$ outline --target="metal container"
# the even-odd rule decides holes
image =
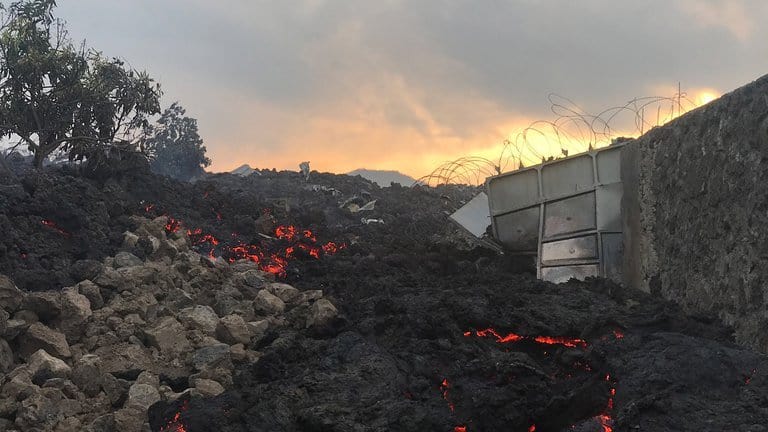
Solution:
[[[486,182],[493,235],[508,251],[536,255],[538,278],[554,282],[564,282],[572,277],[580,279],[591,276],[600,276],[621,282],[623,246],[621,204],[623,191],[620,160],[622,144],[614,145],[488,178]]]

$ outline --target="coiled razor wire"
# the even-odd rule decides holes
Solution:
[[[415,184],[434,186],[452,184],[480,185],[488,177],[512,170],[603,147],[629,138],[617,135],[618,128],[614,126],[625,114],[630,116],[632,128],[626,132],[635,137],[644,134],[647,130],[666,123],[699,106],[678,88],[678,92],[671,97],[655,96],[635,98],[623,105],[609,108],[597,114],[589,114],[569,99],[555,94],[548,95],[551,111],[556,116],[555,120],[539,120],[533,122],[516,134],[514,138],[505,140],[497,160],[476,156],[467,156],[445,162],[426,175],[416,180]]]

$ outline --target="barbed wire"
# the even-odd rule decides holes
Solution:
[[[434,186],[449,184],[480,185],[488,177],[505,172],[606,146],[629,137],[619,135],[621,128],[626,127],[623,133],[632,137],[640,136],[652,128],[664,124],[697,107],[697,103],[678,87],[678,92],[669,97],[655,96],[634,98],[623,105],[608,108],[596,114],[589,114],[570,99],[553,93],[548,96],[551,111],[555,116],[555,120],[536,120],[502,143],[498,158],[491,159],[479,156],[467,156],[442,163],[430,173],[418,179],[415,184]]]

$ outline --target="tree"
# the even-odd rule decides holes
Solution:
[[[145,128],[142,146],[149,156],[151,169],[155,172],[181,180],[187,181],[204,173],[204,168],[211,164],[211,160],[205,156],[206,148],[198,132],[197,120],[186,116],[186,110],[176,101],[164,111],[156,123]]]
[[[159,113],[160,87],[146,73],[127,68],[122,60],[116,58],[106,59],[100,52],[85,48],[84,42],[78,49],[73,45],[62,22],[53,17],[56,0],[27,0],[13,2],[4,12],[0,24],[0,137],[18,138],[17,145],[24,144],[34,155],[34,167],[41,168],[44,160],[56,150],[66,151],[70,160],[97,161],[113,153],[136,150],[138,133],[147,125],[147,116]]]

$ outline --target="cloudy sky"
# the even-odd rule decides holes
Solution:
[[[163,85],[165,106],[178,99],[197,120],[215,171],[229,170],[245,163],[261,168],[296,169],[299,161],[310,160],[314,169],[341,173],[357,168],[396,169],[414,176],[421,176],[443,161],[471,154],[493,155],[502,142],[536,119],[553,119],[547,97],[551,92],[567,97],[590,113],[642,96],[674,94],[679,81],[691,99],[727,92],[768,73],[768,0],[653,0],[631,1],[601,0],[356,0],[59,0],[58,15],[66,20],[72,37],[109,55],[125,58],[133,68],[146,70]]]

